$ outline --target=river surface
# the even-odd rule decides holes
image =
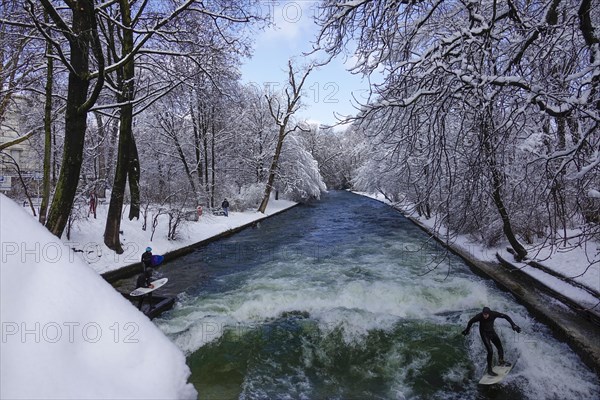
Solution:
[[[167,264],[159,273],[170,278],[163,292],[179,296],[177,306],[154,321],[184,352],[192,372],[191,381],[203,399],[600,399],[600,381],[565,344],[553,337],[548,327],[535,320],[510,294],[501,290],[491,281],[475,275],[462,260],[448,253],[400,214],[382,203],[347,192],[329,192],[319,201],[296,207],[231,237],[220,240]],[[496,320],[496,329],[502,340],[509,361],[518,361],[510,374],[501,384],[489,387],[477,385],[485,366],[485,352],[475,325],[467,339],[460,334],[469,319],[485,306],[509,314],[524,331],[518,336],[505,320]]]

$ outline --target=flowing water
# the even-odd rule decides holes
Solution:
[[[346,192],[331,192],[312,204],[299,206],[231,237],[213,243],[166,265],[160,272],[170,278],[167,291],[178,295],[178,305],[155,322],[185,353],[192,372],[191,379],[202,399],[575,399],[599,399],[600,379],[585,366],[567,345],[554,338],[547,327],[530,316],[524,307],[490,281],[477,276],[458,258],[448,253],[397,212],[379,202]],[[509,314],[524,332],[517,336],[505,320],[496,320],[496,328],[504,345],[508,360],[519,360],[510,375],[499,385],[484,387],[477,384],[485,365],[485,352],[475,325],[467,339],[460,334],[466,322],[484,306]]]

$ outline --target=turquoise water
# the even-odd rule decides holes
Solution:
[[[600,381],[564,343],[557,341],[546,326],[537,321],[509,294],[474,274],[461,260],[446,252],[397,212],[378,202],[346,192],[330,192],[320,201],[297,207],[230,238],[221,240],[170,263],[161,273],[169,275],[169,290],[178,296],[177,306],[155,322],[185,353],[192,372],[191,379],[202,399],[541,399],[600,398]],[[485,365],[485,352],[475,327],[467,339],[460,334],[469,319],[485,305],[508,314],[524,329],[521,335],[514,334],[505,320],[497,320],[496,329],[502,339],[508,360],[518,360],[514,369],[502,384],[491,387],[477,386]]]

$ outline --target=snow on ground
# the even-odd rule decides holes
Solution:
[[[510,262],[518,267],[525,273],[546,285],[559,293],[566,294],[571,299],[586,308],[593,308],[597,306],[600,301],[600,298],[595,297],[590,293],[580,288],[574,286],[570,284],[529,265],[525,263],[518,263],[513,260],[513,256],[505,250],[503,250],[498,252],[502,258],[506,260],[511,260]]]
[[[153,399],[196,398],[197,394],[193,386],[187,382],[190,372],[182,352],[146,317],[116,291],[85,263],[71,252],[65,252],[65,245],[52,235],[18,205],[4,195],[0,195],[0,241],[2,247],[0,269],[0,318],[2,329],[2,340],[0,344],[0,397],[7,399],[119,399],[128,398]]]
[[[503,248],[487,248],[465,235],[458,235],[452,238],[452,243],[466,251],[474,258],[484,261],[497,261],[496,253],[518,267],[524,272],[549,287],[565,295],[585,307],[593,308],[598,306],[600,299],[584,290],[570,284],[536,268],[529,266],[525,263],[518,263],[514,261],[514,257]],[[546,247],[539,250],[540,244],[527,249],[530,255],[537,261],[549,269],[565,277],[572,278],[579,283],[595,291],[600,293],[600,265],[597,263],[591,266],[585,249],[573,246],[567,252],[562,248],[554,247],[553,249]],[[447,234],[444,227],[435,226],[435,218],[427,219],[409,211],[411,205],[393,204],[393,206],[403,209],[411,218],[415,219],[432,230],[437,230],[442,236]],[[392,205],[382,194],[356,193]],[[594,254],[600,250],[600,244],[596,244],[596,249],[588,249],[587,254]]]
[[[567,251],[562,247],[554,247],[548,246],[529,249],[529,255],[535,260],[556,272],[558,272],[565,277],[572,278],[577,282],[582,284],[600,293],[600,266],[598,263],[589,267],[590,263],[588,259],[589,255],[594,255],[600,251],[600,247],[597,243],[594,249],[589,242],[586,249],[575,243],[568,242],[569,248]],[[577,236],[578,232],[568,230],[567,234],[573,237]]]
[[[72,230],[69,241],[64,234],[63,239],[69,248],[75,249],[78,254],[99,273],[104,273],[140,261],[141,255],[149,245],[152,249],[154,254],[163,254],[201,241],[238,227],[261,219],[297,204],[287,200],[276,200],[272,198],[269,202],[265,214],[253,210],[241,212],[229,212],[229,217],[217,216],[204,212],[198,221],[182,221],[175,240],[167,240],[168,226],[168,215],[163,214],[158,217],[158,225],[152,238],[152,222],[154,215],[151,210],[148,214],[146,231],[142,230],[143,219],[130,221],[126,218],[126,211],[121,223],[121,241],[123,245],[124,253],[120,255],[109,249],[103,242],[103,235],[108,207],[106,204],[100,204],[97,209],[97,218],[90,217],[77,221]]]

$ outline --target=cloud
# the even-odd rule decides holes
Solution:
[[[284,40],[293,42],[305,37],[307,33],[312,34],[315,29],[313,17],[315,12],[315,8],[319,2],[305,1],[273,1],[264,3],[266,7],[264,11],[268,10],[267,14],[274,25],[266,29],[260,40],[267,42]]]

